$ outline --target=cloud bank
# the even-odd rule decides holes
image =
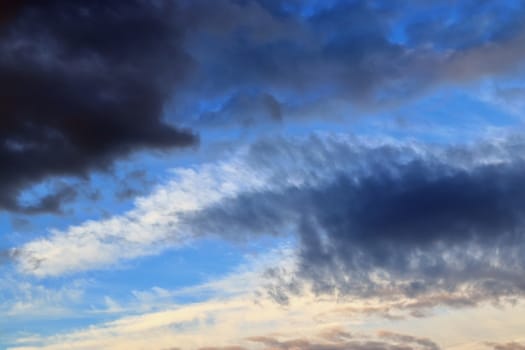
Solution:
[[[479,144],[471,148],[432,149],[425,147],[388,144],[361,149],[343,142],[338,152],[326,152],[328,142],[312,143],[290,159],[304,174],[303,180],[331,168],[331,175],[313,183],[305,181],[282,189],[239,194],[197,212],[190,213],[189,227],[195,234],[212,233],[236,239],[244,239],[253,235],[295,233],[299,240],[297,269],[295,278],[308,281],[316,293],[358,297],[405,298],[425,298],[436,294],[457,295],[457,299],[441,302],[471,305],[481,300],[522,295],[525,287],[521,278],[525,269],[523,237],[525,193],[520,190],[523,186],[524,163],[519,150],[524,146],[519,138],[499,144]],[[283,286],[276,286],[278,301],[287,301],[283,291],[298,292],[294,279],[283,282],[277,270],[270,273]],[[257,149],[270,159],[276,159],[276,153],[294,153],[282,144]],[[303,158],[309,159],[308,166],[301,168]]]
[[[83,176],[96,169],[108,170],[115,160],[139,149],[172,149],[196,144],[199,130],[211,126],[226,128],[296,118],[338,118],[356,110],[381,108],[401,103],[443,84],[462,84],[485,77],[521,71],[524,54],[523,4],[468,1],[441,6],[439,1],[420,2],[409,7],[401,2],[381,1],[224,1],[117,1],[110,4],[104,1],[32,1],[6,2],[0,22],[0,112],[3,116],[0,126],[0,164],[2,168],[0,209],[29,213],[57,212],[57,205],[47,205],[44,198],[29,208],[18,200],[21,190],[50,177],[68,175]],[[418,20],[431,13],[437,14],[428,20]]]
[[[115,159],[141,148],[165,149],[193,145],[198,141],[193,133],[177,128],[163,119],[164,105],[179,81],[183,79],[191,61],[181,48],[179,36],[181,31],[173,21],[172,9],[168,2],[156,4],[137,1],[92,1],[88,3],[80,1],[21,1],[0,24],[0,115],[0,166],[3,170],[0,176],[0,208],[27,213],[57,210],[57,202],[44,198],[32,207],[26,207],[18,201],[19,192],[27,186],[53,175],[85,175],[94,169],[107,169]],[[58,194],[51,198],[58,200]]]
[[[64,231],[52,231],[48,237],[36,239],[11,251],[21,272],[42,277],[73,273],[112,265],[124,260],[157,253],[191,240],[210,235],[241,242],[268,235],[297,238],[296,266],[281,276],[279,268],[266,274],[276,284],[269,288],[277,301],[285,303],[288,295],[300,293],[308,285],[315,293],[392,300],[414,299],[405,307],[417,310],[444,304],[452,306],[470,306],[478,302],[522,295],[525,287],[521,278],[525,270],[523,235],[525,192],[521,191],[525,164],[521,155],[524,143],[521,137],[479,142],[466,146],[432,146],[387,140],[365,141],[350,137],[314,136],[305,139],[261,141],[231,156],[230,160],[177,171],[176,178],[135,202],[137,207],[128,213],[107,220],[87,222]]]

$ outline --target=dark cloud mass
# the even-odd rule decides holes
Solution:
[[[266,275],[278,283],[268,291],[278,302],[287,303],[287,294],[300,290],[301,281],[308,281],[316,293],[336,293],[343,295],[392,299],[401,298],[416,298],[418,302],[403,305],[413,310],[423,309],[442,304],[458,307],[472,305],[483,300],[520,295],[524,293],[525,255],[524,234],[525,220],[524,161],[515,153],[522,149],[523,143],[516,140],[503,145],[480,144],[471,148],[449,148],[439,152],[396,145],[365,147],[334,142],[329,148],[329,142],[308,142],[308,147],[289,150],[289,145],[276,143],[269,147],[254,146],[255,159],[273,159],[276,167],[282,159],[273,149],[290,156],[305,177],[330,167],[333,176],[314,183],[292,186],[283,189],[246,193],[222,202],[188,218],[190,227],[197,234],[215,233],[235,239],[244,239],[254,234],[281,234],[295,231],[299,238],[298,267],[292,280],[279,277],[279,269]],[[496,153],[501,160],[494,161]],[[264,162],[258,163],[262,170]],[[334,170],[343,164],[339,171]]]
[[[107,168],[117,156],[122,156],[136,149],[148,147],[160,149],[192,145],[197,138],[190,132],[176,128],[162,119],[164,104],[175,86],[184,76],[191,62],[180,48],[180,29],[174,20],[173,9],[168,2],[118,1],[22,1],[10,6],[0,22],[0,166],[0,208],[16,211],[35,212],[46,209],[52,211],[58,209],[60,193],[49,195],[33,208],[25,208],[16,199],[22,187],[52,175],[82,175],[93,169]]]
[[[525,53],[522,5],[496,1],[464,1],[443,6],[440,1],[426,1],[408,5],[397,1],[222,1],[93,1],[3,1],[0,10],[0,165],[0,208],[15,211],[25,211],[17,199],[23,188],[55,175],[84,175],[94,169],[107,169],[116,158],[142,148],[164,149],[191,145],[197,141],[195,134],[180,126],[202,128],[210,125],[223,127],[255,125],[259,123],[306,117],[331,118],[346,113],[340,107],[379,108],[399,103],[441,84],[470,81],[478,78],[520,70]],[[428,17],[428,13],[436,13],[427,21],[414,20]]]

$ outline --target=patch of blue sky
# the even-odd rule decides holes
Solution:
[[[327,133],[348,133],[365,137],[369,136],[378,137],[384,136],[401,139],[415,139],[423,142],[454,143],[472,140],[487,136],[488,131],[497,129],[510,130],[520,126],[521,122],[512,114],[496,105],[479,98],[469,90],[459,87],[445,86],[436,90],[427,96],[400,105],[376,110],[358,110],[348,105],[335,112],[339,114],[339,118],[313,118],[309,120],[287,120],[282,127],[282,133],[289,136],[304,136],[312,133],[312,131]]]
[[[406,31],[404,26],[402,25],[397,24],[393,26],[392,26],[388,34],[388,39],[390,43],[399,45],[403,46],[407,44],[407,39],[408,39]]]
[[[306,18],[313,16],[323,11],[331,8],[335,6],[341,2],[338,0],[308,0],[301,5],[303,6],[299,9],[297,9],[298,13],[301,17]],[[357,1],[351,0],[347,3],[354,3]]]
[[[493,79],[486,79],[481,85],[480,83],[480,88],[497,88],[504,89],[521,88],[525,88],[525,70],[523,67],[520,71],[512,76],[506,76],[506,79],[497,80]]]
[[[521,126],[521,122],[507,111],[493,104],[487,102],[477,97],[468,90],[445,86],[427,96],[388,110],[373,114],[363,118],[356,119],[351,128],[352,132],[361,136],[384,135],[400,139],[414,139],[424,142],[438,143],[445,144],[471,141],[490,136],[490,132],[503,131],[509,131]]]
[[[406,112],[410,113],[415,117],[446,125],[455,125],[460,127],[477,120],[478,121],[497,126],[512,126],[519,121],[506,111],[479,98],[468,89],[457,88],[450,86],[443,86],[434,93],[411,104],[403,108]]]
[[[474,0],[461,2],[454,3],[439,1],[420,2],[416,4],[412,3],[396,14],[388,39],[393,43],[409,46],[423,43],[418,40],[427,36],[432,38],[432,49],[437,50],[445,50],[463,48],[489,41],[498,35],[505,35],[519,13],[523,8],[523,1],[505,0],[494,2],[481,2]],[[407,34],[407,30],[412,33]]]

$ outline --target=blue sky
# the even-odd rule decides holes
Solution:
[[[523,122],[525,87],[525,5],[520,1],[248,0],[244,1],[15,1],[0,5],[0,161],[0,349],[43,349],[350,350],[525,349],[524,291],[525,257],[525,141]]]

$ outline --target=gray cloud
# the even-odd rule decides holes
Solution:
[[[371,340],[358,340],[351,339],[346,336],[341,337],[341,332],[334,332],[330,338],[329,333],[325,333],[324,337],[327,342],[321,342],[310,340],[306,338],[301,338],[282,341],[270,336],[260,336],[248,338],[251,342],[262,344],[266,350],[291,350],[295,349],[308,350],[403,350],[439,350],[440,348],[437,344],[430,340],[425,338],[420,338],[407,335],[383,331],[379,331],[377,339]]]
[[[287,181],[290,175],[314,179],[284,189],[245,193],[185,217],[188,230],[196,235],[215,234],[235,240],[251,239],[254,235],[296,233],[299,240],[298,267],[292,280],[280,278],[281,270],[272,271],[266,276],[277,282],[268,291],[278,302],[287,303],[289,293],[299,293],[303,280],[312,284],[314,292],[390,299],[410,298],[418,301],[404,306],[414,312],[440,304],[457,307],[473,305],[480,301],[524,294],[525,286],[521,277],[525,272],[523,229],[525,221],[524,162],[520,155],[524,142],[518,138],[498,144],[481,143],[476,146],[437,149],[413,147],[399,144],[371,146],[315,139],[298,146],[275,142],[254,146],[252,157],[262,172],[267,165],[275,169],[275,181]],[[273,160],[272,164],[266,164],[264,159]]]
[[[223,347],[207,347],[199,348],[199,350],[245,350],[246,348],[239,346],[225,346]]]
[[[349,106],[376,108],[402,102],[441,84],[463,82],[486,76],[519,71],[525,56],[524,8],[497,1],[466,1],[440,6],[440,1],[425,1],[409,7],[402,2],[339,1],[306,3],[299,1],[128,1],[54,1],[43,2],[27,0],[4,2],[0,19],[0,79],[2,88],[0,112],[3,116],[0,126],[1,208],[13,211],[32,211],[18,203],[18,196],[24,188],[53,176],[83,176],[95,169],[109,169],[114,160],[138,149],[168,149],[196,144],[197,138],[194,133],[176,126],[247,126],[269,121],[307,117],[334,118]],[[420,22],[414,20],[435,12],[439,13],[436,19]],[[394,33],[404,32],[405,40],[397,40]],[[47,208],[44,202],[36,207]]]
[[[201,105],[203,99],[210,101],[211,109],[196,113],[199,125],[207,122],[214,125],[220,120],[223,125],[233,124],[256,120],[267,120],[267,106],[252,97],[252,109],[234,108],[246,95],[259,96],[270,95],[280,101],[280,109],[284,118],[302,118],[314,114],[319,118],[330,118],[345,111],[327,110],[336,100],[341,107],[380,108],[406,101],[442,84],[462,83],[483,77],[518,71],[523,67],[525,29],[523,25],[524,8],[499,1],[466,1],[450,3],[446,6],[439,2],[431,1],[408,5],[401,2],[338,1],[325,5],[318,3],[311,8],[299,2],[246,1],[242,6],[232,3],[224,6],[211,15],[209,23],[190,34],[188,51],[199,64],[192,78],[181,104],[188,104],[186,111],[195,114],[190,105],[195,102]],[[396,32],[404,33],[405,40],[395,39]],[[227,25],[221,17],[227,14],[232,19]],[[299,16],[302,11],[311,14]]]
[[[493,347],[493,350],[525,350],[525,345],[515,342],[510,342],[506,343],[487,343],[488,346]]]
[[[116,198],[122,201],[131,199],[144,194],[154,185],[154,181],[150,178],[145,170],[133,170],[117,179],[118,182],[117,189],[115,193]]]
[[[245,94],[238,94],[229,99],[219,111],[211,111],[203,113],[199,118],[205,126],[211,126],[222,127],[229,124],[233,121],[241,126],[247,127],[266,122],[274,122],[282,120],[283,115],[282,107],[279,101],[278,102],[274,96],[264,93],[255,95]]]
[[[54,186],[50,193],[43,196],[38,199],[37,203],[25,204],[20,204],[16,210],[17,212],[25,214],[54,213],[62,213],[63,207],[64,204],[72,201],[77,197],[78,193],[74,187],[63,184],[61,185]]]
[[[53,212],[59,209],[64,193],[52,193],[42,198],[40,203],[27,208],[18,201],[19,192],[27,186],[52,176],[69,175],[83,176],[93,169],[108,169],[115,159],[141,148],[167,149],[195,144],[197,139],[191,132],[177,128],[162,119],[164,105],[191,65],[191,60],[181,47],[180,37],[183,31],[175,19],[175,9],[167,1],[156,4],[142,1],[55,1],[20,1],[12,5],[0,24],[0,113],[2,117],[0,129],[0,208],[27,213]]]
[[[305,338],[298,338],[285,340],[281,340],[273,336],[257,336],[246,338],[252,343],[261,345],[263,350],[364,350],[439,350],[440,348],[436,343],[426,338],[422,338],[401,334],[384,331],[380,331],[374,339],[354,339],[346,332],[339,329],[330,329],[320,334],[322,341]],[[209,347],[201,348],[198,350],[247,350],[247,347],[237,346]],[[368,338],[362,336],[359,338]]]

